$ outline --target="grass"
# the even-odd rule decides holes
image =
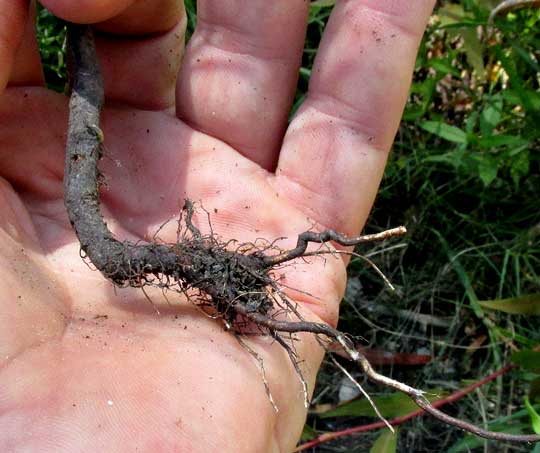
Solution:
[[[365,229],[370,232],[404,223],[411,232],[406,239],[371,250],[369,255],[397,288],[391,292],[380,278],[360,260],[351,262],[349,289],[343,305],[340,328],[365,338],[368,344],[392,354],[430,355],[432,360],[424,366],[383,365],[384,372],[418,387],[451,391],[480,378],[509,362],[514,350],[530,350],[540,343],[540,317],[524,314],[509,314],[484,308],[480,301],[513,298],[540,292],[540,10],[527,8],[497,17],[493,29],[487,26],[488,13],[495,2],[488,0],[441,2],[430,22],[417,59],[413,86],[374,210]],[[522,367],[486,386],[446,410],[481,425],[493,420],[492,429],[533,430],[522,398],[528,394],[534,403],[540,384],[540,378],[534,368]],[[486,444],[422,416],[401,426],[395,451],[531,451],[533,447]],[[39,14],[39,38],[48,83],[60,91],[65,81],[64,38],[62,27],[42,9]],[[313,2],[294,109],[303,101],[317,47],[331,9],[331,1]],[[315,395],[315,406],[336,404],[345,388],[341,373],[331,363],[324,364]],[[305,428],[310,434],[368,423],[374,420],[362,414],[328,418],[312,414]],[[338,440],[318,447],[316,452],[368,452],[381,431]],[[187,1],[189,37],[194,29],[196,17],[194,1]],[[366,383],[366,387],[375,397],[385,392]],[[357,371],[350,370],[362,381]]]

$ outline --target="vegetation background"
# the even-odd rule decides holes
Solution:
[[[489,27],[488,16],[499,0],[461,0],[440,2],[431,19],[418,55],[410,96],[374,210],[365,231],[372,232],[403,224],[410,230],[407,238],[360,251],[386,275],[393,289],[362,259],[352,260],[349,280],[339,328],[363,339],[367,354],[382,372],[441,397],[478,380],[512,361],[520,366],[443,409],[452,414],[493,430],[517,433],[540,432],[540,323],[540,10],[532,6],[502,14]],[[540,447],[508,445],[474,438],[423,415],[400,426],[395,436],[385,429],[339,438],[309,449],[314,452],[458,452],[475,451],[540,453]],[[324,363],[304,434],[304,441],[323,433],[376,422],[371,409],[334,364]],[[37,28],[47,81],[50,87],[61,92],[65,86],[65,32],[62,24],[40,7]],[[294,111],[304,99],[316,50],[334,0],[313,1]],[[373,397],[385,417],[392,418],[415,410],[407,399],[369,384],[358,371],[343,363]],[[189,37],[196,23],[195,0],[186,0]]]

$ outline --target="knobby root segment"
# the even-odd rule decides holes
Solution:
[[[332,230],[317,233],[309,231],[301,234],[294,249],[287,251],[278,250],[272,243],[261,246],[254,244],[239,244],[234,241],[224,242],[214,235],[203,236],[192,222],[194,205],[187,199],[183,209],[185,215],[184,230],[179,220],[178,241],[173,244],[144,243],[140,244],[117,240],[108,228],[101,213],[99,199],[100,176],[98,162],[103,154],[103,134],[99,128],[100,112],[104,99],[102,82],[91,29],[87,26],[68,24],[68,36],[70,49],[72,88],[64,181],[66,205],[70,221],[80,241],[81,250],[104,276],[119,286],[143,287],[150,285],[186,293],[193,297],[193,290],[199,294],[198,304],[207,309],[238,335],[242,335],[246,325],[255,325],[259,331],[269,335],[285,348],[303,384],[306,403],[308,394],[292,342],[294,334],[302,332],[315,334],[322,345],[334,342],[340,345],[350,359],[358,363],[368,377],[373,381],[407,394],[424,410],[444,422],[486,438],[510,441],[529,442],[540,441],[540,436],[521,436],[487,431],[447,415],[434,408],[423,396],[423,392],[377,373],[346,335],[325,324],[305,321],[291,301],[282,293],[279,283],[272,273],[276,266],[304,256],[312,256],[314,252],[306,252],[309,243],[324,243],[332,241],[340,246],[351,246],[399,235],[406,231],[403,227],[377,234],[348,238]],[[275,318],[278,311],[294,314],[299,321],[284,321]],[[268,389],[263,366],[258,355],[248,347],[248,352],[260,363],[265,385]]]

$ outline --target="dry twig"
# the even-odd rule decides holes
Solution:
[[[294,451],[304,451],[308,449],[341,437],[383,428],[387,425],[383,421],[346,429],[339,431],[322,434],[316,438],[309,441],[297,447]],[[444,405],[457,401],[470,393],[480,387],[513,369],[517,365],[511,364],[494,372],[478,381],[443,398],[432,403],[433,408],[438,408]],[[393,426],[397,426],[411,419],[426,413],[423,409],[419,409],[408,414],[389,420],[389,423]]]

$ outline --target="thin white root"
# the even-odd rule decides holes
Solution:
[[[278,414],[279,410],[272,395],[268,381],[266,375],[263,359],[246,343],[237,335],[235,335],[236,339],[245,350],[258,362],[261,375],[266,392],[268,398],[275,412]]]
[[[371,406],[380,420],[385,424],[392,433],[395,433],[395,430],[381,413],[375,403],[367,392],[363,388],[360,384],[340,363],[334,358],[332,354],[328,354],[334,363],[350,380],[360,391],[368,401]]]

